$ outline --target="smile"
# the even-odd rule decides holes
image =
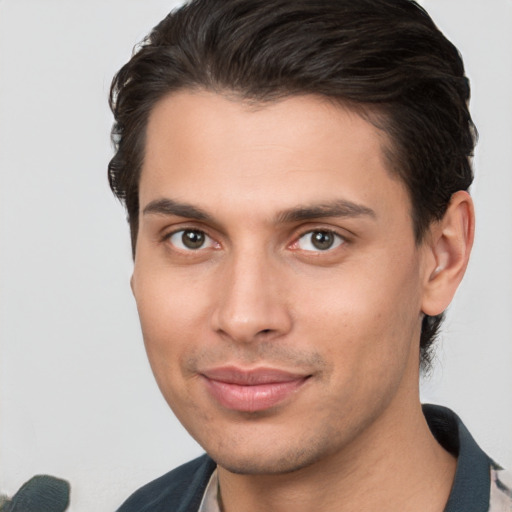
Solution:
[[[225,367],[204,371],[201,375],[211,396],[222,406],[228,409],[244,412],[254,412],[266,410],[283,402],[303,386],[311,375],[299,375],[274,369],[262,368],[248,371],[230,367]]]

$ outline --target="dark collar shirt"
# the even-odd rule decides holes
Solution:
[[[482,451],[457,415],[447,408],[431,405],[424,405],[423,410],[431,431],[441,445],[457,457],[457,467],[453,486],[444,512],[512,512],[512,475],[504,470]],[[168,473],[138,490],[119,508],[117,512],[221,512],[218,500],[218,486],[216,465],[209,456],[205,455]]]

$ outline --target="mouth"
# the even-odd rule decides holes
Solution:
[[[223,367],[206,370],[200,374],[204,381],[208,391],[215,401],[225,408],[242,412],[254,412],[267,410],[284,402],[297,392],[312,375],[297,374],[270,368],[260,368],[249,370],[245,370],[234,367]]]

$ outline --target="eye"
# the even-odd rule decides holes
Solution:
[[[339,235],[332,231],[324,230],[314,230],[306,233],[299,238],[296,243],[296,248],[306,251],[326,251],[334,249],[344,243],[344,239]]]
[[[182,229],[171,234],[168,239],[172,245],[179,249],[187,251],[192,251],[206,248],[213,247],[215,243],[207,234],[202,231],[194,229]]]

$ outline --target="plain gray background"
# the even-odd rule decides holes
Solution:
[[[201,452],[170,413],[154,383],[143,348],[135,307],[129,288],[131,265],[128,231],[123,211],[108,189],[105,170],[111,154],[109,135],[111,120],[106,98],[113,73],[130,57],[131,47],[178,2],[155,0],[0,0],[0,491],[11,494],[35,473],[49,473],[68,479],[72,485],[71,512],[113,511],[135,488]],[[423,2],[442,30],[461,49],[473,87],[472,111],[481,136],[475,160],[477,178],[473,190],[477,212],[477,235],[472,262],[465,281],[450,310],[433,375],[423,383],[423,399],[454,407],[482,446],[501,463],[512,468],[512,94],[512,2],[508,0],[431,0]]]

